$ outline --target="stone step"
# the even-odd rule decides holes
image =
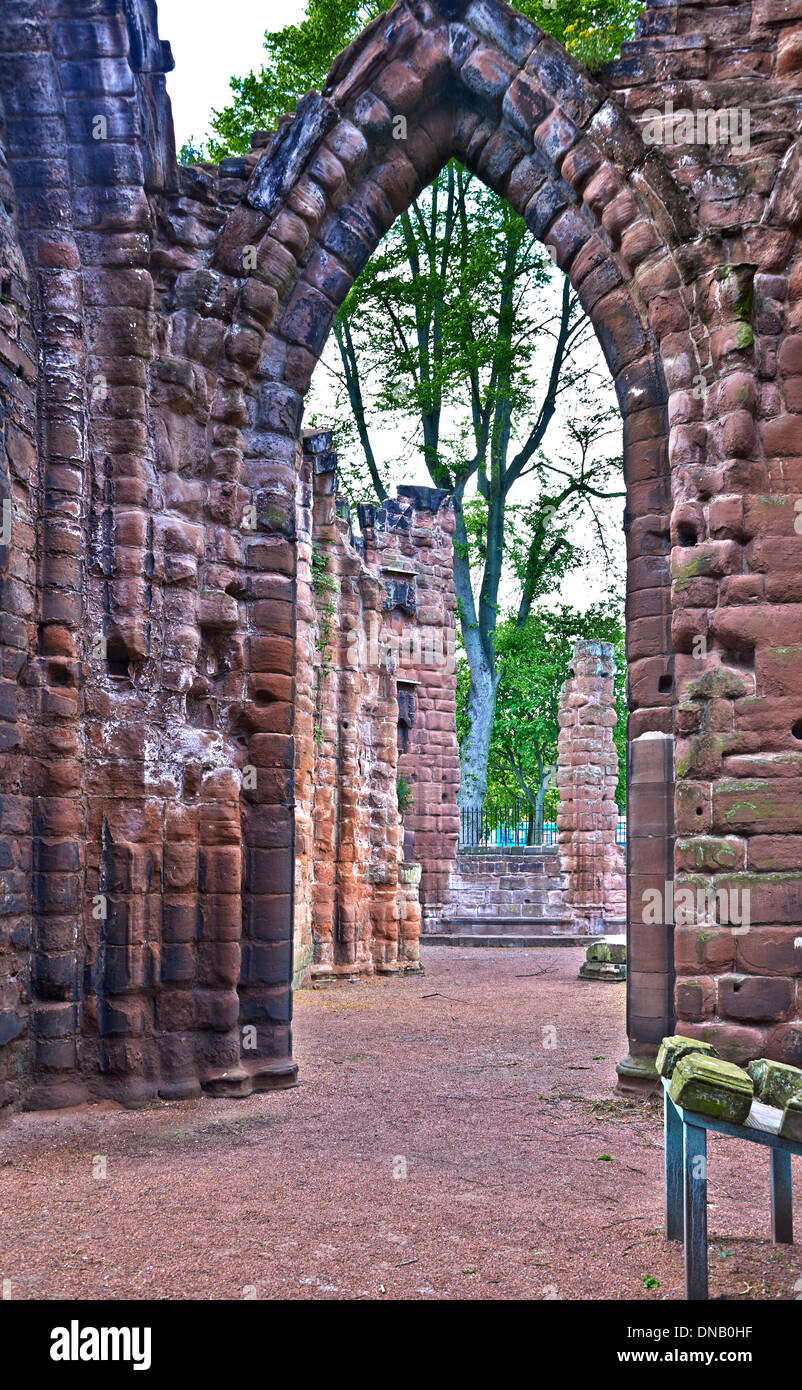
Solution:
[[[524,879],[529,876],[541,878],[551,876],[560,871],[556,861],[539,861],[521,860],[513,864],[499,864],[494,861],[474,862],[458,862],[453,872],[460,877],[476,877],[505,876],[517,879]]]
[[[489,919],[495,919],[499,917],[527,917],[563,915],[564,909],[559,896],[556,902],[548,899],[545,895],[541,898],[530,897],[523,901],[511,895],[507,897],[497,897],[489,901],[464,897],[452,902],[453,915],[449,913],[449,921],[455,918],[483,916]]]
[[[485,876],[472,875],[452,877],[451,885],[454,892],[502,891],[513,892],[517,894],[529,892],[545,892],[560,884],[559,876],[547,877],[523,875],[517,876],[508,875],[498,876],[489,875]]]
[[[534,858],[556,856],[559,849],[558,843],[541,843],[530,845],[505,846],[489,844],[481,846],[465,845],[460,846],[457,851],[458,859],[480,859],[490,857],[495,859],[508,860],[523,858]]]
[[[554,930],[562,926],[570,930],[571,920],[558,912],[552,915],[542,914],[493,914],[461,915],[457,917],[441,919],[441,929],[452,934],[463,932],[473,934],[484,931],[502,930],[509,934],[538,932],[544,930]]]
[[[579,947],[586,946],[594,939],[592,936],[568,934],[564,933],[551,935],[536,934],[524,935],[499,934],[463,935],[441,932],[422,934],[420,938],[421,947],[428,945],[439,945],[461,947],[515,947],[522,948],[545,947]]]

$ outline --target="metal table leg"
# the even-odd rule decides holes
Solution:
[[[685,1296],[688,1301],[702,1301],[708,1298],[707,1239],[707,1182],[706,1129],[687,1123],[683,1124],[684,1136],[684,1236]]]
[[[771,1166],[771,1210],[772,1240],[776,1243],[793,1243],[793,1221],[791,1167],[791,1155],[788,1151],[772,1148],[770,1152]]]
[[[665,1189],[665,1236],[667,1240],[682,1241],[684,1232],[683,1217],[683,1128],[681,1119],[666,1089],[664,1095],[664,1167]]]

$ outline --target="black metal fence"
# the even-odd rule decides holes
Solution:
[[[515,801],[506,805],[495,805],[487,803],[481,808],[462,808],[460,812],[460,843],[465,846],[489,848],[535,845],[555,845],[557,841],[556,822],[545,820],[538,824],[533,810],[527,804]]]
[[[461,808],[460,813],[460,845],[464,847],[493,848],[540,846],[554,846],[558,843],[556,821],[544,820],[539,823],[533,809],[525,802],[516,801],[505,805],[494,805],[487,802],[482,808]],[[623,848],[626,844],[626,817],[619,817],[616,829],[616,843]]]

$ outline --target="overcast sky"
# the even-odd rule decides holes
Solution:
[[[263,60],[263,37],[266,29],[277,30],[302,18],[306,0],[222,0],[162,0],[158,0],[159,36],[170,41],[177,66],[166,78],[173,109],[177,149],[192,136],[197,143],[208,135],[210,112],[230,102],[229,77],[259,70]],[[583,609],[599,597],[610,575],[602,560],[565,579],[560,599]],[[624,550],[621,522],[624,502],[611,502],[600,506],[608,521],[607,538],[615,550],[622,579]],[[317,371],[307,412],[325,416],[326,391],[324,370]],[[387,431],[377,441],[377,452],[385,458],[404,457],[403,439]],[[422,460],[412,458],[406,466],[409,470],[406,482],[429,482]],[[580,532],[573,537],[579,544],[590,542],[590,535]],[[616,453],[619,447],[611,440],[604,452]],[[558,455],[558,442],[552,438],[547,444]],[[332,342],[328,343],[327,356],[331,353]],[[526,500],[524,492],[517,500]]]
[[[229,77],[259,70],[263,59],[263,38],[266,30],[277,30],[300,19],[305,8],[304,0],[221,0],[158,0],[159,33],[161,38],[170,40],[177,67],[166,78],[172,103],[178,149],[192,135],[197,141],[207,136],[210,111],[228,104],[230,98]]]

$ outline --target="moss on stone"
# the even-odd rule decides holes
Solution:
[[[783,1110],[793,1096],[802,1102],[802,1070],[793,1066],[764,1058],[759,1058],[747,1063],[747,1070],[753,1082],[756,1095],[762,1102]]]
[[[738,698],[746,694],[747,688],[742,678],[726,668],[719,666],[705,671],[698,679],[690,683],[685,690],[689,699]]]
[[[750,1111],[754,1091],[752,1079],[743,1069],[716,1056],[696,1052],[687,1055],[679,1060],[672,1075],[669,1093],[674,1103],[682,1108],[739,1125],[743,1124]]]
[[[780,1128],[780,1135],[784,1138],[789,1139],[798,1143],[802,1143],[802,1095],[790,1097],[785,1107]]]
[[[728,840],[705,837],[696,837],[692,839],[678,839],[677,848],[682,854],[692,853],[697,862],[698,869],[704,869],[711,860],[714,865],[723,869],[729,869],[736,863],[739,849]]]
[[[739,322],[736,331],[736,347],[740,350],[747,350],[753,346],[754,340],[754,334],[750,324],[743,322]]]
[[[712,1057],[718,1056],[714,1048],[708,1043],[678,1035],[671,1035],[663,1038],[658,1051],[656,1062],[657,1071],[662,1076],[670,1078],[678,1062],[685,1056],[695,1052],[700,1052]]]
[[[678,592],[682,592],[687,589],[694,578],[698,576],[700,569],[700,559],[694,558],[676,570],[673,575],[673,579]]]

